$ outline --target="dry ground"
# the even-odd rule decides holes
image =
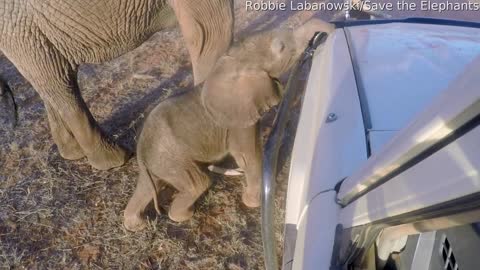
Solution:
[[[123,210],[134,187],[137,174],[136,160],[132,159],[123,167],[107,171],[93,170],[85,160],[66,161],[61,158],[50,136],[43,105],[39,97],[8,60],[3,55],[0,59],[0,75],[6,78],[13,89],[19,106],[19,126],[13,130],[0,126],[0,269],[233,269],[261,269],[263,265],[259,218],[259,209],[247,209],[241,205],[240,194],[242,177],[225,178],[211,174],[215,184],[198,202],[196,214],[192,220],[183,224],[172,223],[165,215],[150,214],[151,223],[148,229],[139,233],[129,233],[122,228]],[[192,80],[188,58],[178,28],[158,33],[137,49],[103,65],[88,65],[82,66],[79,78],[84,97],[103,128],[116,139],[131,149],[135,148],[135,137],[147,110],[181,89],[192,84]],[[245,12],[245,1],[236,1],[236,38],[263,29],[269,29],[288,24],[296,24],[312,14],[305,12]],[[284,202],[287,166],[285,162],[279,178],[280,185],[277,195],[278,210],[282,208]],[[279,210],[277,232],[280,240],[283,213]],[[332,14],[322,13],[322,18],[329,20]],[[263,122],[268,127],[272,115]],[[291,132],[286,141],[291,144],[292,138]]]

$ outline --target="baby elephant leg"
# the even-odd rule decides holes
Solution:
[[[246,183],[242,196],[242,200],[245,205],[249,207],[260,207],[260,201],[261,180],[262,168],[262,161],[261,156],[262,150],[259,135],[259,126],[258,124],[252,127],[241,129],[232,129],[230,136],[230,146],[229,151],[234,158],[238,166],[245,171]]]
[[[169,218],[174,221],[181,222],[188,220],[193,216],[194,210],[194,202],[207,190],[210,185],[210,179],[198,166],[198,165],[192,162],[191,164],[184,167],[180,170],[177,170],[178,174],[166,180],[165,181],[172,185],[178,192],[174,197],[169,210]]]
[[[127,230],[132,231],[141,231],[146,227],[147,223],[144,217],[144,213],[147,206],[153,199],[156,203],[157,190],[159,189],[159,179],[152,179],[152,176],[143,165],[139,165],[140,169],[139,176],[136,188],[133,195],[130,199],[124,212],[124,225]],[[159,206],[155,205],[156,209]]]

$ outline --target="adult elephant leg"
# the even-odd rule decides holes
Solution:
[[[169,0],[176,15],[188,50],[191,58],[195,85],[202,83],[210,72],[220,56],[224,54],[231,44],[233,39],[234,16],[233,11],[233,0]]]
[[[53,139],[58,148],[60,155],[64,158],[68,160],[76,160],[85,157],[85,154],[70,130],[69,129],[67,124],[63,121],[61,117],[54,108],[47,102],[45,102],[46,109],[50,128]]]
[[[67,143],[69,147],[75,149],[75,144],[67,141],[71,138],[67,133],[70,132],[93,167],[101,170],[105,170],[123,165],[128,158],[127,152],[117,145],[109,141],[99,128],[81,96],[76,79],[76,65],[72,64],[55,49],[47,40],[42,40],[42,35],[37,35],[35,43],[30,39],[18,43],[15,49],[5,48],[4,53],[13,62],[22,74],[33,86],[46,104],[53,135],[57,143]]]
[[[123,165],[128,159],[128,153],[119,146],[109,140],[103,133],[91,114],[80,93],[76,79],[76,69],[70,68],[66,61],[60,61],[64,63],[58,65],[64,67],[56,72],[51,72],[58,64],[52,64],[52,67],[48,68],[37,69],[38,77],[34,75],[29,80],[41,96],[43,100],[47,103],[50,111],[49,116],[56,117],[55,122],[50,126],[58,129],[52,129],[53,136],[57,143],[64,143],[63,139],[69,139],[68,132],[70,131],[80,147],[82,151],[87,157],[90,164],[95,168],[101,170],[105,170]],[[76,147],[74,143],[66,141],[68,148],[73,149]],[[63,127],[58,125],[65,124],[69,125]],[[65,146],[62,145],[58,147],[60,149]]]

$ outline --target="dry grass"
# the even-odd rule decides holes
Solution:
[[[9,176],[2,186],[0,216],[1,221],[0,230],[0,261],[4,267],[19,266],[30,268],[102,268],[189,269],[259,269],[262,263],[258,218],[258,210],[245,209],[240,202],[240,179],[220,179],[212,174],[215,183],[212,189],[201,199],[194,219],[184,224],[177,224],[168,220],[165,215],[157,216],[153,214],[148,229],[140,233],[128,233],[121,227],[122,212],[133,189],[137,168],[133,161],[123,168],[106,172],[91,172],[88,165],[81,162],[76,163],[64,162],[53,150],[45,153],[28,150],[28,155],[19,150],[11,152],[16,160],[27,163],[30,168],[27,176]],[[21,160],[23,155],[34,156],[29,160]]]

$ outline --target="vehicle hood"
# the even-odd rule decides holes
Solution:
[[[480,57],[480,28],[418,23],[398,23],[373,24],[350,26],[344,28],[353,65],[365,124],[373,153],[377,150],[399,130],[409,122],[456,79],[475,58]]]

